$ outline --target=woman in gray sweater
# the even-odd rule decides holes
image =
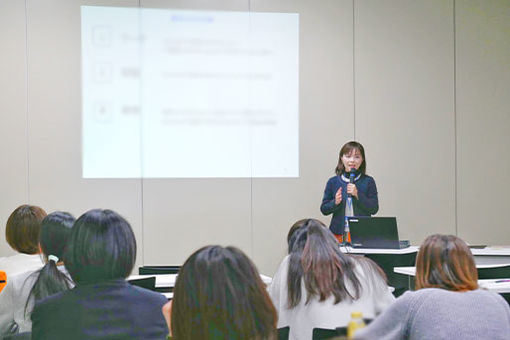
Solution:
[[[355,339],[449,339],[510,339],[510,308],[507,302],[498,294],[480,289],[477,282],[478,276],[474,260],[470,250],[464,241],[455,236],[437,234],[428,237],[420,248],[416,262],[416,291],[407,292],[367,327],[356,332]]]

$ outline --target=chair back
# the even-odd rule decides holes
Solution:
[[[288,340],[289,338],[290,327],[288,326],[286,327],[278,328],[277,331],[277,336],[278,340]]]
[[[156,279],[155,275],[151,277],[136,279],[132,279],[127,281],[132,285],[147,289],[154,291],[156,290],[155,284],[156,280]]]
[[[342,334],[338,333],[337,329],[314,328],[313,328],[312,340],[318,340],[329,339],[337,337]]]
[[[177,274],[180,268],[180,266],[174,265],[168,265],[164,266],[145,266],[139,267],[139,275],[147,275],[166,274]]]
[[[3,340],[31,340],[31,332],[24,332],[20,333],[8,335],[3,336]]]

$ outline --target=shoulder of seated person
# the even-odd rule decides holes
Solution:
[[[60,309],[60,303],[59,303],[65,293],[69,292],[67,291],[63,291],[46,297],[36,302],[35,306],[34,307],[34,313],[35,315],[38,311],[42,313],[47,314],[46,309],[55,309],[55,311],[61,310]]]
[[[156,299],[159,300],[165,300],[165,302],[167,302],[167,298],[166,300],[165,296],[158,292],[152,291],[148,289],[132,285],[129,285],[129,289],[131,289],[135,294],[139,294],[144,295],[147,297],[151,297]]]
[[[439,288],[423,288],[418,290],[412,291],[407,291],[400,297],[405,297],[409,299],[421,299],[437,297],[438,299],[442,299],[450,295],[456,293],[460,293],[458,292],[450,291],[445,289]]]

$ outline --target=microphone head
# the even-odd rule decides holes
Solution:
[[[356,176],[355,169],[351,169],[350,176],[349,174],[349,179],[350,183],[353,183],[354,181]]]

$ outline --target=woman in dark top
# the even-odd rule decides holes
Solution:
[[[75,223],[72,230],[68,247],[64,256],[66,267],[76,285],[73,289],[58,293],[36,303],[32,316],[32,339],[92,339],[164,339],[167,333],[165,321],[160,311],[167,299],[162,295],[139,287],[131,286],[125,279],[132,271],[136,256],[136,241],[129,223],[122,217],[113,211],[96,209],[83,214]]]
[[[363,146],[359,143],[351,140],[340,149],[338,164],[335,170],[336,175],[330,178],[327,182],[321,206],[321,212],[325,215],[333,214],[329,228],[335,235],[341,243],[344,230],[346,216],[371,216],[379,210],[377,189],[374,179],[366,174],[366,160]]]

